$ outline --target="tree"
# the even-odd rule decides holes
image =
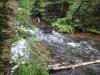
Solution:
[[[16,25],[15,27],[16,24],[15,23],[16,17],[15,19],[16,14],[15,16],[16,12],[17,6],[17,0],[0,0],[0,75],[9,75],[10,71],[10,55],[12,40],[13,34],[15,31]]]

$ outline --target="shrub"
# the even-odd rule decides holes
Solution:
[[[63,33],[67,32],[65,33],[71,33],[75,30],[74,29],[69,21],[66,21],[66,18],[61,18],[57,19],[57,20],[53,22],[53,26],[57,28],[59,32],[65,32]]]

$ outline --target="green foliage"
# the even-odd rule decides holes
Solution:
[[[81,5],[80,9],[77,9],[79,10],[75,13],[74,17],[75,15],[75,20],[78,19],[79,21],[79,23],[76,28],[79,27],[77,28],[82,29],[86,31],[88,27],[89,28],[92,28],[98,30],[100,29],[100,27],[98,26],[100,23],[100,16],[99,18],[100,14],[97,13],[100,13],[98,8],[100,7],[99,1],[100,2],[99,0],[88,0],[88,2],[84,2],[82,6]],[[72,1],[75,3],[70,6],[72,8],[68,10],[71,11],[71,9],[74,10],[73,8],[78,6],[82,1],[80,0],[76,0],[78,1]],[[68,16],[70,13],[69,11],[69,13]],[[74,7],[74,5],[75,5],[75,6]]]
[[[100,17],[96,16],[96,14],[97,16],[99,12],[100,13],[97,8],[99,8],[99,3],[98,5],[99,1],[100,0],[91,0],[87,2],[84,2],[80,8],[78,9],[79,6],[82,1],[83,0],[67,0],[67,1],[69,4],[69,10],[68,8],[66,19],[64,20],[60,18],[57,19],[56,22],[54,22],[55,25],[60,32],[69,32],[67,33],[74,31],[78,31],[78,29],[81,30],[86,31],[87,29],[85,28],[90,28],[97,29],[94,31],[99,30],[100,30],[100,26],[98,26],[100,23]],[[75,17],[74,21],[71,21],[73,16]]]
[[[79,3],[82,1],[78,0],[67,0],[68,4],[69,2],[69,7],[67,12],[66,15],[68,15],[64,18],[59,18],[55,21],[53,22],[54,26],[58,29],[58,31],[62,32],[73,33],[75,31],[77,30],[74,28],[81,27],[80,20],[79,19],[75,19],[75,21],[72,21],[72,16],[73,14],[76,10],[79,5]]]
[[[35,16],[39,13],[41,13],[43,15],[46,10],[45,11],[46,2],[48,1],[44,0],[34,0],[33,3],[32,11],[32,15]]]
[[[33,69],[36,73],[36,75],[49,75],[48,72],[43,66],[39,65],[34,65],[33,67],[35,68]]]
[[[26,29],[25,28],[21,26],[18,30],[18,34],[21,36],[23,36],[27,34]]]
[[[28,20],[29,15],[31,14],[30,11],[26,10],[23,8],[18,8],[18,17],[19,21],[24,21]]]
[[[18,14],[17,18],[19,29],[21,25],[22,26],[27,27],[34,28],[33,23],[32,25],[32,21],[30,17],[30,15],[33,13],[31,13],[33,6],[33,4],[34,0],[21,0],[19,1]]]
[[[20,56],[20,54],[17,60],[17,63],[20,63],[20,66],[19,67],[15,73],[15,75],[49,75],[48,72],[48,71],[43,67],[47,65],[48,58],[50,57],[49,50],[48,52],[47,48],[46,48],[41,44],[43,43],[41,43],[37,40],[36,42],[36,39],[32,37],[28,37],[26,38],[28,46],[27,44],[26,47],[24,50],[24,55],[28,57],[28,59]],[[26,64],[21,64],[24,60],[27,60]]]
[[[88,27],[89,28],[92,26],[96,28],[96,29],[100,29],[100,27],[98,28],[99,23],[100,25],[100,17],[92,15],[94,14],[92,13],[96,13],[99,12],[100,14],[99,10],[97,10],[99,7],[100,6],[96,7],[97,3],[98,5],[100,1],[98,0],[62,0],[62,1],[60,0],[34,0],[33,3],[32,15],[35,16],[37,15],[35,14],[41,13],[43,18],[45,18],[51,22],[52,21],[53,23],[53,20],[55,25],[56,25],[57,29],[61,32],[67,32],[69,33],[73,31],[78,31],[78,29],[80,30],[84,30]],[[63,20],[60,19],[62,18],[57,18],[54,16],[50,15],[50,12],[52,11],[51,15],[52,14],[55,14],[55,12],[56,10],[55,9],[53,10],[51,6],[51,10],[52,9],[51,11],[50,9],[48,13],[47,11],[49,8],[49,7],[47,8],[45,7],[51,5],[52,7],[52,5],[60,2],[62,3],[63,1],[66,2],[68,2],[69,6],[67,11],[67,9],[64,11],[68,12],[66,14],[66,20],[61,19]],[[81,7],[77,10],[77,9],[80,5],[82,1],[87,1],[89,2],[84,2]],[[59,5],[58,6],[57,8],[59,8],[63,9],[63,6]],[[71,21],[73,16],[75,17],[74,21]],[[56,14],[58,14],[59,10],[57,13],[56,11]],[[57,20],[55,21],[54,21],[55,19]],[[49,13],[49,17],[48,15]]]
[[[17,42],[22,39],[20,37],[16,35],[16,36],[13,37],[13,41],[11,42],[15,43],[13,42]]]
[[[66,18],[61,18],[57,19],[55,22],[54,20],[53,26],[56,27],[59,32],[70,33],[71,33],[75,30],[74,29],[71,24],[70,22],[66,21]]]
[[[26,30],[25,27],[28,28],[26,27],[31,28],[29,27],[34,28],[34,26],[32,24],[30,17],[33,3],[33,0],[20,0],[19,2],[19,6],[17,12],[17,23],[18,21],[17,28],[18,26],[17,33],[18,34],[13,37],[13,42],[17,42],[18,41],[22,38],[24,37],[22,36],[27,36],[27,32],[24,30]]]
[[[69,19],[72,19],[72,16],[75,11],[79,5],[80,4],[80,0],[68,0],[69,5],[70,5],[68,9],[67,16],[65,16]]]
[[[26,65],[21,65],[15,74],[16,75],[32,75],[33,69],[32,70],[33,66],[30,64]]]
[[[11,42],[15,43],[13,42],[18,42],[20,40],[25,36],[27,36],[27,33],[25,28],[21,26],[18,30],[16,35],[13,37],[13,41]]]
[[[31,64],[21,65],[18,70],[17,70],[15,75],[49,75],[47,70],[42,66],[35,63],[36,64]]]
[[[20,3],[18,9],[18,15],[17,19],[19,23],[20,21],[20,24],[27,22],[26,23],[30,24],[30,17],[33,3],[33,0],[20,0]]]
[[[33,2],[35,0],[20,0],[20,2],[19,7],[24,9],[30,11],[32,10]]]
[[[37,8],[33,10],[36,10],[36,12],[38,7],[39,3],[38,5],[38,0],[21,0],[19,1],[20,3],[18,10],[18,14],[17,19],[18,23],[17,27],[18,25],[18,33],[13,39],[14,42],[16,42],[23,38],[25,36],[24,40],[25,38],[27,41],[28,46],[26,46],[26,48],[24,50],[25,57],[26,55],[29,59],[22,57],[19,55],[17,56],[19,56],[17,62],[18,63],[20,63],[20,67],[19,67],[15,73],[15,75],[49,75],[48,72],[43,66],[47,64],[48,57],[49,53],[47,50],[42,44],[36,42],[40,42],[38,41],[37,41],[35,37],[32,37],[28,36],[28,34],[26,30],[28,27],[29,29],[31,24],[32,25],[31,18],[30,20],[30,15],[32,14],[31,12],[32,8]],[[26,61],[27,64],[21,64],[21,62],[25,61],[24,60],[27,60],[27,63]],[[33,6],[35,1],[37,1],[36,7]],[[31,28],[34,27],[34,26],[31,26]]]

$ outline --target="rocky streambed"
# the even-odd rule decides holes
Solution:
[[[43,33],[43,31],[39,29],[35,29],[34,31],[30,30],[29,29],[29,33],[34,33],[36,35],[37,39],[38,39],[43,43],[46,48],[48,48],[51,54],[51,59],[49,59],[48,64],[49,65],[53,65],[58,63],[62,64],[63,63],[68,64],[66,65],[75,64],[82,63],[88,61],[100,59],[100,41],[96,41],[89,39],[84,39],[77,37],[72,37],[71,35],[67,34],[62,34],[55,31],[52,31],[52,33],[48,33],[48,34]],[[100,75],[100,64],[91,64],[93,65],[89,65],[81,67],[80,67],[73,69],[68,70],[68,69],[56,71],[50,72],[50,75]],[[16,46],[12,48],[13,53],[14,55],[14,50],[15,51],[17,54],[15,56],[19,53],[21,53],[21,54],[23,57],[23,51],[21,52],[22,48],[19,47],[22,46],[20,45],[16,44],[18,45],[14,45]],[[24,48],[26,44],[25,45],[25,40],[21,40],[23,41],[21,42],[23,48]],[[17,49],[17,52],[16,51],[16,48],[19,48],[21,49]],[[21,51],[19,52],[18,51],[19,50]]]
[[[40,39],[45,46],[49,49],[51,53],[51,57],[52,57],[49,61],[49,65],[53,65],[58,63],[62,64],[62,63],[70,65],[71,64],[75,64],[82,63],[88,61],[100,59],[100,51],[99,47],[100,45],[100,41],[96,41],[89,39],[83,39],[79,37],[71,37],[73,36],[66,34],[68,35],[64,35],[54,31],[52,33],[48,34],[42,33],[41,29],[40,31],[37,31],[38,36],[37,34],[38,39]],[[95,64],[93,65],[89,65],[81,67],[71,70],[66,70],[54,71],[50,74],[53,75],[99,75],[100,71],[100,64]]]

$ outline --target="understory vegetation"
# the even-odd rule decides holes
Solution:
[[[82,32],[89,32],[97,34],[100,34],[100,0],[65,0],[20,0],[19,2],[19,6],[17,12],[18,14],[16,19],[17,23],[16,28],[16,34],[13,39],[13,43],[20,41],[22,39],[28,40],[27,41],[28,45],[26,48],[27,52],[26,55],[28,55],[29,60],[25,59],[28,61],[26,63],[21,65],[15,72],[15,75],[49,75],[48,70],[45,69],[46,64],[47,66],[48,60],[50,58],[50,54],[48,49],[39,41],[37,41],[35,34],[29,34],[27,30],[30,29],[34,30],[34,28],[38,25],[33,24],[33,20],[38,17],[43,20],[47,22],[45,28],[50,23],[51,26],[57,31],[63,33],[67,33]],[[20,63],[20,65],[23,61],[19,59],[17,60],[17,64]],[[42,22],[41,20],[39,21]],[[43,23],[39,23],[41,24]],[[45,25],[44,23],[43,25]],[[40,26],[41,28],[41,25]],[[27,54],[28,53],[30,54]]]
[[[96,34],[100,33],[100,16],[99,18],[100,14],[99,15],[100,11],[100,6],[99,2],[100,2],[99,0],[59,0],[55,1],[55,0],[54,1],[46,0],[35,0],[33,6],[32,12],[32,16],[39,16],[36,14],[40,13],[43,19],[47,20],[47,21],[52,23],[53,26],[57,28],[58,31],[63,32],[70,33],[79,31],[83,32],[87,32],[96,33]]]
[[[35,26],[32,23],[32,19],[31,21],[30,15],[32,14],[31,12],[33,5],[34,0],[20,0],[19,2],[19,6],[17,11],[18,13],[16,21],[17,20],[16,30],[16,34],[13,39],[13,43],[15,43],[23,39],[25,39],[27,42],[27,44],[24,50],[24,52],[25,50],[24,55],[28,57],[27,58],[21,57],[23,56],[18,55],[18,57],[16,61],[16,64],[20,64],[20,65],[15,71],[14,75],[50,75],[48,74],[48,70],[46,70],[44,66],[48,65],[47,64],[48,58],[50,57],[49,54],[50,56],[48,49],[44,47],[42,43],[36,39],[35,34],[30,34],[28,31],[29,29],[34,30]],[[25,64],[21,64],[24,62],[25,62]],[[27,63],[26,61],[27,59]]]

